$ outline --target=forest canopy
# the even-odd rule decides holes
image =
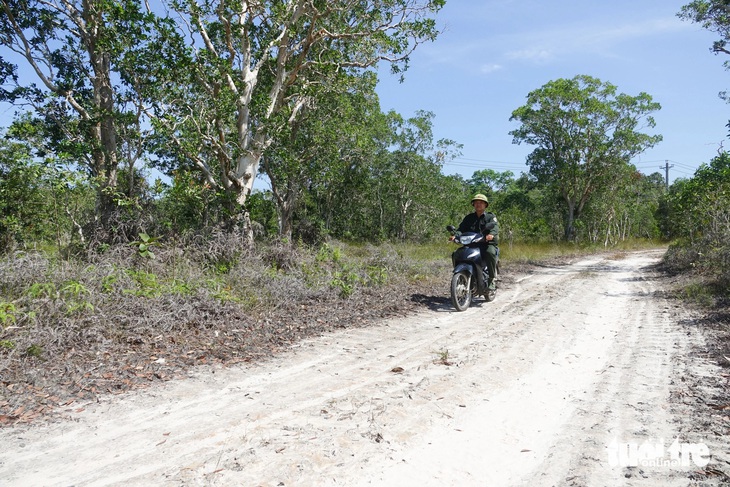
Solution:
[[[329,238],[377,243],[390,239],[418,241],[444,237],[444,226],[458,222],[469,209],[468,201],[475,192],[486,193],[506,235],[517,241],[595,243],[607,246],[632,238],[661,239],[703,232],[671,223],[680,203],[659,173],[643,175],[629,160],[661,140],[651,115],[661,108],[648,93],[623,94],[615,84],[583,74],[549,82],[526,95],[526,103],[512,112],[514,142],[534,147],[521,174],[479,168],[470,178],[444,173],[442,166],[460,154],[460,142],[434,135],[435,114],[423,110],[409,115],[382,111],[375,88],[383,65],[398,76],[407,74],[409,55],[423,43],[438,41],[436,18],[444,0],[307,1],[242,3],[225,0],[213,3],[176,0],[154,6],[121,0],[81,2],[1,0],[0,39],[9,52],[0,59],[0,100],[17,106],[18,114],[0,139],[0,246],[3,251],[49,244],[58,249],[88,249],[139,241],[141,234],[165,241],[222,231],[239,236],[237,246],[251,246],[262,238],[318,244]],[[703,2],[692,2],[681,14],[725,35]],[[30,69],[35,76],[19,76]]]

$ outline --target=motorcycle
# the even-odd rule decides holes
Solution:
[[[485,240],[485,234],[474,232],[459,232],[450,224],[446,229],[455,237],[453,241],[461,246],[452,253],[453,273],[451,283],[451,302],[458,311],[465,311],[476,296],[483,295],[488,303],[493,301],[496,295],[496,289],[489,289],[488,284],[490,277],[481,256],[479,247]],[[497,249],[497,260],[495,281],[499,273],[499,249]],[[493,222],[484,229],[486,234],[495,226]]]

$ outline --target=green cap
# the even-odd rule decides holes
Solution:
[[[486,203],[488,206],[489,202],[487,198],[484,194],[477,194],[472,198],[471,203],[472,205],[474,202],[475,201],[482,201]]]

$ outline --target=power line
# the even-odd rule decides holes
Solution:
[[[478,170],[487,168],[504,171],[508,170],[513,171],[527,171],[527,165],[526,161],[516,162],[459,157],[444,163],[444,166],[467,169]],[[654,172],[658,172],[658,170],[664,170],[665,185],[669,182],[669,173],[668,169],[674,168],[674,173],[689,177],[693,176],[698,166],[667,159],[656,160],[631,162],[639,171],[646,174],[650,174],[652,168],[657,163],[663,163],[663,165],[658,167]]]
[[[500,161],[490,160],[478,159],[462,157],[458,157],[454,159],[456,160],[473,161],[477,162],[494,163],[513,163],[509,161]]]
[[[691,165],[670,160],[669,162],[671,162],[679,166],[685,167],[685,168],[693,170],[696,170],[697,166],[698,165]]]
[[[488,168],[514,169],[517,167],[526,167],[526,163],[518,163],[500,162],[496,161],[492,162],[477,163],[469,162],[463,162],[459,160],[455,160],[453,161],[449,161],[444,163],[445,166],[456,166],[461,167],[478,169],[490,167]]]
[[[466,164],[477,165],[491,164],[504,165],[525,164],[524,161],[517,162],[507,161],[493,161],[472,159],[460,158],[454,158],[453,162]]]
[[[650,162],[634,163],[629,163],[637,167],[643,167],[652,166],[656,164],[658,162],[664,162],[663,160],[661,161]]]
[[[643,162],[635,163],[637,162],[631,163],[631,164],[637,167],[642,167],[653,166],[657,163],[661,162],[665,162],[665,160],[659,160],[655,161],[651,161]]]
[[[526,161],[506,161],[492,160],[458,157],[444,164],[457,164],[478,166],[480,164],[471,164],[474,163],[496,164],[501,165],[526,165]],[[694,170],[697,166],[672,160],[664,159],[660,160],[640,161],[632,162],[633,166],[641,167],[653,165],[657,163],[662,163],[669,162],[680,166],[684,166],[685,168]]]
[[[443,164],[446,166],[453,166],[466,167],[475,169],[479,169],[488,167],[495,168],[493,167],[502,168],[512,168],[516,167],[512,165],[498,164],[500,165],[494,164],[466,164],[458,162],[448,162]]]

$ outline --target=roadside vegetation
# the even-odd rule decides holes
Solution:
[[[363,326],[381,319],[429,309],[447,308],[452,244],[445,241],[428,244],[350,244],[334,240],[315,246],[266,244],[223,266],[220,260],[211,260],[211,248],[224,248],[229,235],[221,234],[202,245],[169,246],[161,241],[154,248],[154,257],[140,251],[138,243],[113,246],[100,255],[70,258],[37,251],[16,251],[0,260],[1,295],[0,310],[0,368],[2,375],[0,406],[0,426],[56,417],[77,409],[104,394],[116,394],[185,375],[196,365],[220,366],[253,361],[264,361],[300,340],[334,329]],[[528,270],[531,264],[562,261],[597,251],[595,246],[583,248],[568,244],[516,244],[504,251],[503,270],[506,286],[514,274]]]
[[[691,278],[683,294],[707,305],[727,303],[730,299],[730,154],[723,153],[698,169],[693,178],[679,181],[672,186],[664,201],[668,211],[665,215],[668,234],[675,240],[664,260],[667,270],[676,274],[684,274]]]

